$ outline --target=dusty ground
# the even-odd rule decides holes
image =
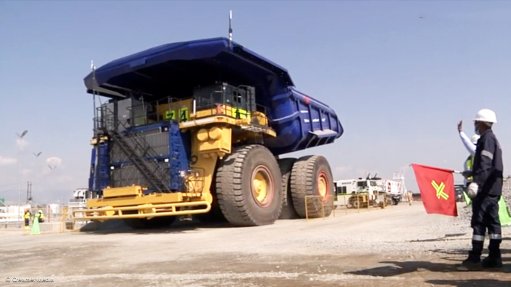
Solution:
[[[33,235],[22,234],[19,230],[0,231],[0,286],[241,286],[468,286],[511,286],[511,226],[503,229],[504,240],[502,245],[504,264],[502,269],[466,271],[459,267],[459,262],[465,258],[471,235],[466,215],[457,218],[426,214],[420,202],[415,202],[411,207],[404,203],[384,209],[356,210],[339,209],[329,218],[310,220],[280,220],[275,225],[246,228],[234,228],[223,225],[208,225],[190,222],[182,222],[173,227],[161,230],[135,231],[121,224],[109,224],[113,229],[102,229],[92,232],[73,232]]]

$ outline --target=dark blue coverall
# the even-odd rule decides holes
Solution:
[[[473,177],[473,182],[477,183],[479,187],[477,195],[472,203],[472,209],[473,213],[471,223],[473,229],[472,246],[472,251],[470,255],[473,258],[479,259],[482,252],[486,230],[488,230],[489,238],[489,258],[496,259],[501,259],[500,244],[502,240],[501,227],[499,216],[499,208],[498,203],[502,194],[503,176],[503,167],[501,147],[492,130],[489,129],[482,133],[478,141],[474,158],[474,163],[472,171]]]

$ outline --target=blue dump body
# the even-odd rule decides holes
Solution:
[[[342,135],[343,129],[334,110],[323,103],[296,90],[287,70],[242,46],[225,38],[206,39],[162,45],[107,63],[89,74],[84,80],[89,93],[95,93],[106,97],[122,99],[127,97],[143,95],[144,99],[158,99],[171,96],[175,98],[190,98],[194,88],[224,82],[233,85],[246,85],[255,87],[256,105],[263,107],[270,121],[270,125],[277,133],[277,138],[265,137],[265,145],[276,155],[300,150],[329,143]]]

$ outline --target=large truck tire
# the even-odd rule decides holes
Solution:
[[[169,227],[176,220],[176,216],[166,216],[164,217],[155,217],[150,219],[140,218],[136,218],[124,219],[124,222],[129,226],[134,229],[153,229]]]
[[[293,165],[296,161],[296,158],[283,158],[278,161],[281,174],[282,182],[281,180],[282,186],[282,209],[280,214],[279,219],[295,219],[299,218],[299,217],[294,208],[290,187],[291,173]]]
[[[266,147],[259,145],[249,145],[237,149],[220,163],[216,175],[216,192],[220,208],[224,216],[229,223],[238,226],[255,226],[271,224],[278,218],[282,206],[281,175],[277,161],[273,155]]]
[[[322,156],[307,156],[301,158],[293,165],[290,184],[293,203],[296,213],[303,218],[308,217],[313,218],[325,216],[329,216],[333,210],[334,192],[334,188],[333,179],[330,167],[327,160]],[[307,207],[304,205],[307,197]]]

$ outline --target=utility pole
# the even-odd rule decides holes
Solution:
[[[29,181],[27,181],[27,197],[26,201],[29,205],[31,203],[32,199],[32,183]]]

